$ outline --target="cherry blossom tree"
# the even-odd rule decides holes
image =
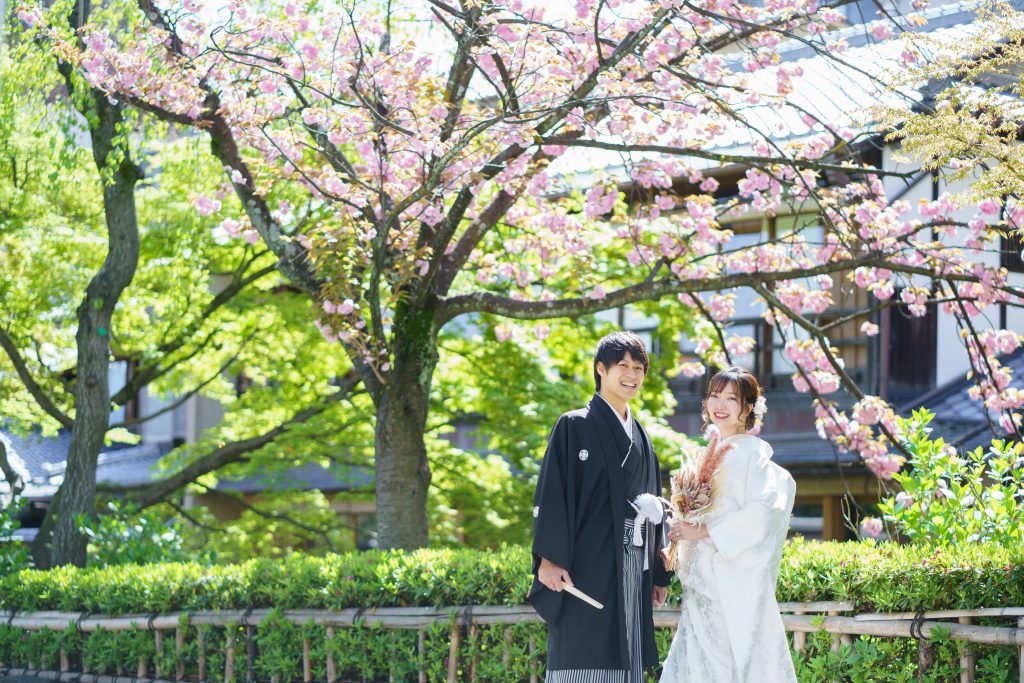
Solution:
[[[821,317],[842,287],[865,293],[854,324],[893,302],[895,290],[916,315],[939,303],[970,327],[994,304],[1022,305],[1022,290],[956,240],[965,232],[984,242],[986,231],[950,217],[958,199],[949,196],[921,207],[887,199],[885,184],[913,179],[915,169],[884,171],[862,154],[880,128],[841,110],[810,107],[800,63],[785,56],[795,49],[829,62],[836,74],[869,95],[910,103],[888,89],[881,67],[851,58],[853,30],[842,33],[844,1],[780,0],[748,4],[733,0],[577,1],[563,16],[519,0],[445,2],[258,5],[230,0],[214,11],[193,0],[176,3],[141,0],[127,11],[145,16],[141,31],[119,32],[117,22],[97,22],[80,32],[83,47],[53,28],[53,12],[24,5],[20,17],[47,35],[62,58],[82,69],[90,85],[169,122],[205,131],[225,172],[224,184],[194,204],[200,215],[215,212],[224,193],[235,192],[245,210],[220,226],[232,236],[266,243],[291,283],[312,297],[322,334],[350,358],[376,408],[375,444],[380,541],[384,547],[417,547],[427,542],[426,499],[430,477],[423,437],[440,330],[454,321],[474,326],[484,313],[505,318],[499,337],[521,324],[543,337],[548,319],[574,317],[642,301],[676,296],[709,322],[711,334],[698,345],[705,364],[717,365],[753,346],[754,339],[725,334],[736,289],[755,290],[796,368],[794,386],[814,395],[820,431],[884,476],[901,464],[892,408],[878,397],[865,395],[845,371]],[[924,19],[883,9],[862,32],[893,69],[904,69],[927,56],[913,40],[899,37]],[[796,216],[789,228],[754,244],[737,242],[731,224],[748,216]],[[1010,428],[1019,431],[1020,391],[1013,395],[994,367],[986,377]],[[987,328],[974,335],[979,360],[988,340],[1004,349],[1021,344],[1016,333]],[[858,399],[849,415],[828,397],[843,387]],[[1009,200],[1003,220],[1020,226],[1024,205]]]

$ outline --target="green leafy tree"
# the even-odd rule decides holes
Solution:
[[[185,136],[94,91],[66,61],[57,61],[46,41],[29,40],[12,19],[0,66],[0,291],[5,305],[0,327],[0,406],[7,429],[51,435],[61,428],[72,432],[66,474],[33,548],[38,566],[85,562],[87,540],[74,520],[95,514],[97,455],[111,441],[134,441],[141,423],[163,414],[199,393],[221,401],[228,413],[218,427],[165,460],[162,476],[138,490],[109,492],[129,496],[142,508],[171,499],[193,481],[214,485],[218,471],[232,477],[271,459],[279,469],[338,451],[338,438],[304,444],[301,450],[266,448],[288,433],[294,443],[313,432],[328,433],[360,414],[360,406],[342,402],[355,397],[345,361],[322,353],[323,339],[308,319],[308,302],[282,283],[268,251],[241,241],[217,239],[215,219],[197,212],[191,197],[221,169],[195,137]],[[138,402],[143,396],[168,398],[165,406],[111,420],[112,411]],[[112,359],[131,363],[133,373],[123,386],[107,386]],[[68,34],[88,15],[88,4],[66,5]],[[240,395],[231,379],[244,371],[250,388]],[[342,434],[359,443],[358,427]],[[114,20],[108,9],[95,10],[102,19]]]
[[[913,114],[902,110],[882,110],[885,120],[893,126],[889,139],[900,142],[900,156],[920,162],[924,168],[939,172],[949,181],[969,181],[971,198],[976,202],[996,199],[1001,205],[1009,198],[1020,200],[1024,195],[1024,149],[1019,143],[1021,122],[1024,117],[1024,83],[1020,76],[1020,66],[1024,59],[1024,11],[1002,0],[986,0],[979,4],[979,15],[974,30],[953,40],[942,36],[914,36],[924,44],[935,48],[938,56],[898,76],[897,83],[927,83],[923,91],[929,96]]]
[[[884,519],[895,533],[914,542],[944,544],[991,542],[1013,545],[1024,543],[1024,502],[1020,499],[1024,488],[1024,443],[994,440],[988,448],[980,446],[968,453],[961,453],[941,438],[933,438],[929,426],[935,415],[923,409],[915,412],[912,418],[899,420],[899,428],[906,438],[906,447],[911,454],[906,471],[894,474],[893,480],[902,490],[886,498],[879,506]]]

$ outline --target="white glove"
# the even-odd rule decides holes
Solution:
[[[664,516],[664,509],[659,498],[649,493],[639,494],[634,503],[631,504],[637,512],[634,522],[632,543],[638,547],[644,544],[641,536],[644,519],[655,525],[661,523]]]

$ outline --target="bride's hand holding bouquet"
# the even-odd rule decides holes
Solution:
[[[671,477],[671,497],[667,502],[668,512],[673,528],[668,537],[673,540],[663,552],[663,563],[670,572],[676,568],[680,540],[694,540],[707,537],[707,531],[700,528],[700,523],[714,502],[714,479],[726,454],[732,449],[732,445],[720,445],[720,434],[713,424],[706,433],[708,440],[707,447],[699,451],[697,457],[682,466],[678,472]]]

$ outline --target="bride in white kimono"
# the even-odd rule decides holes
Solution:
[[[660,678],[661,683],[795,683],[796,677],[775,594],[776,582],[794,500],[795,483],[791,475],[771,461],[772,451],[770,444],[746,432],[758,425],[766,407],[757,379],[743,368],[731,367],[716,374],[710,382],[704,408],[706,421],[718,427],[721,447],[730,447],[713,481],[713,504],[700,524],[676,523],[669,533],[670,540],[680,540],[676,568],[683,589],[680,621]]]

